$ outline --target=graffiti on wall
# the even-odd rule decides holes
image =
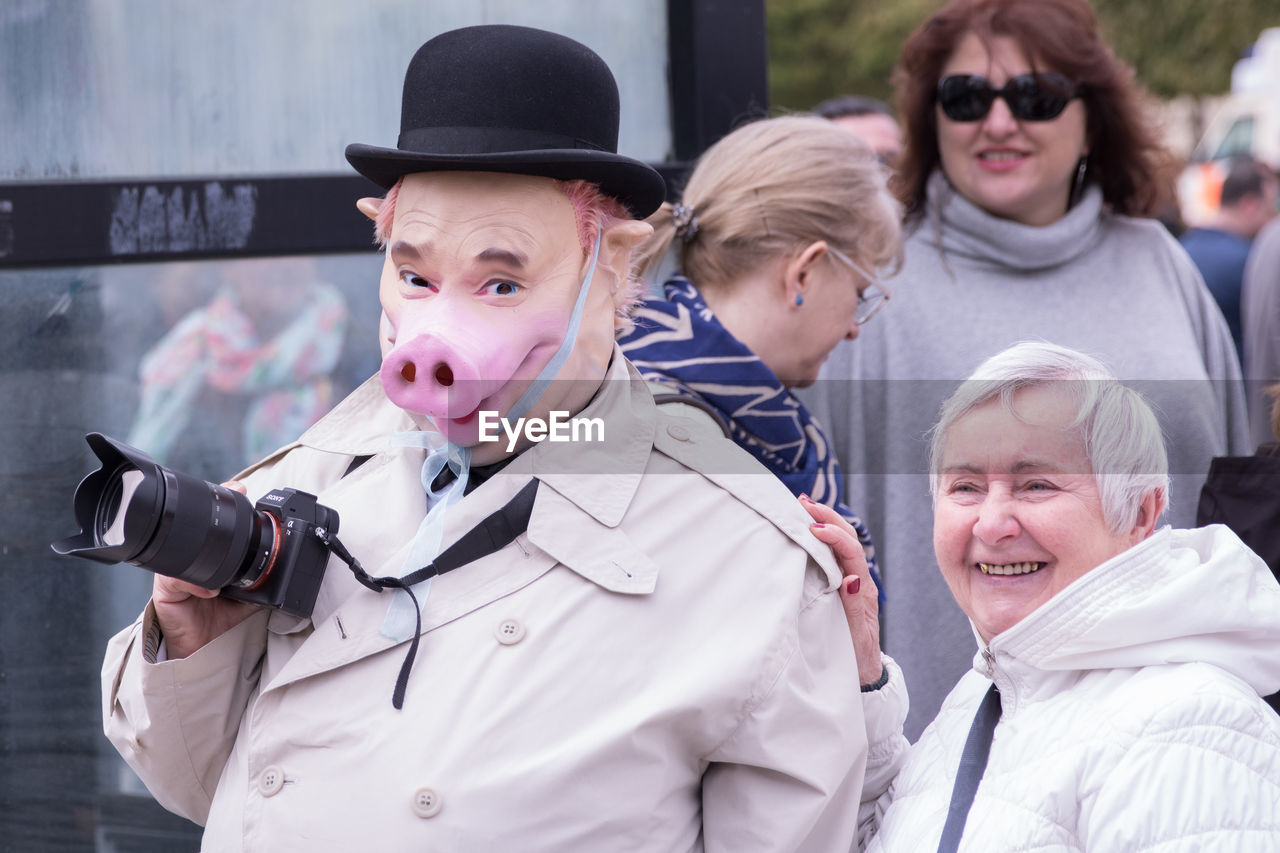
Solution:
[[[197,190],[187,191],[181,186],[163,189],[153,185],[125,187],[117,191],[110,220],[109,233],[110,252],[114,255],[129,255],[142,253],[237,249],[246,246],[256,212],[256,188],[250,184],[234,184],[224,187],[222,182],[210,181]]]

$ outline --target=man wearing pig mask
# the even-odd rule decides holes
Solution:
[[[568,38],[523,27],[481,26],[448,32],[424,44],[408,67],[398,148],[351,145],[346,154],[357,170],[389,189],[386,199],[360,201],[387,250],[381,278],[383,369],[300,438],[241,476],[251,498],[284,486],[311,492],[340,515],[342,542],[367,573],[363,581],[332,555],[310,619],[245,605],[159,574],[143,617],[111,641],[103,670],[106,734],[164,807],[205,825],[205,850],[846,851],[853,837],[867,743],[855,663],[836,589],[839,573],[786,489],[710,427],[662,413],[614,343],[615,325],[633,296],[627,262],[664,194],[661,179],[650,167],[616,154],[618,107],[615,81],[600,57]],[[422,573],[495,516],[507,530],[445,573]],[[558,441],[514,424],[584,424]]]

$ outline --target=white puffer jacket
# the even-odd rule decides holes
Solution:
[[[891,786],[865,813],[861,835],[872,851],[931,851],[937,849],[962,751],[977,707],[993,679],[1000,689],[1003,708],[984,775],[969,814],[960,851],[977,851],[1280,851],[1280,718],[1258,697],[1280,688],[1280,587],[1265,565],[1224,526],[1192,530],[1162,529],[1140,544],[1092,570],[978,652],[973,668],[949,695],[935,720],[909,750]],[[904,759],[891,740],[873,748],[867,780],[894,778],[886,766]]]

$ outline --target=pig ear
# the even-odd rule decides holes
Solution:
[[[366,197],[358,200],[356,205],[358,210],[371,220],[376,220],[384,199],[372,197]]]
[[[611,288],[615,302],[620,303],[627,298],[627,289],[625,285],[629,275],[632,252],[639,244],[653,233],[653,227],[647,222],[636,220],[617,220],[606,229],[602,235],[599,258],[597,264],[611,274],[613,283]]]

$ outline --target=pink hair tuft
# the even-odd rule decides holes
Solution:
[[[374,222],[375,241],[379,247],[384,248],[389,240],[392,228],[397,198],[403,179],[402,177],[393,185],[384,197]]]

